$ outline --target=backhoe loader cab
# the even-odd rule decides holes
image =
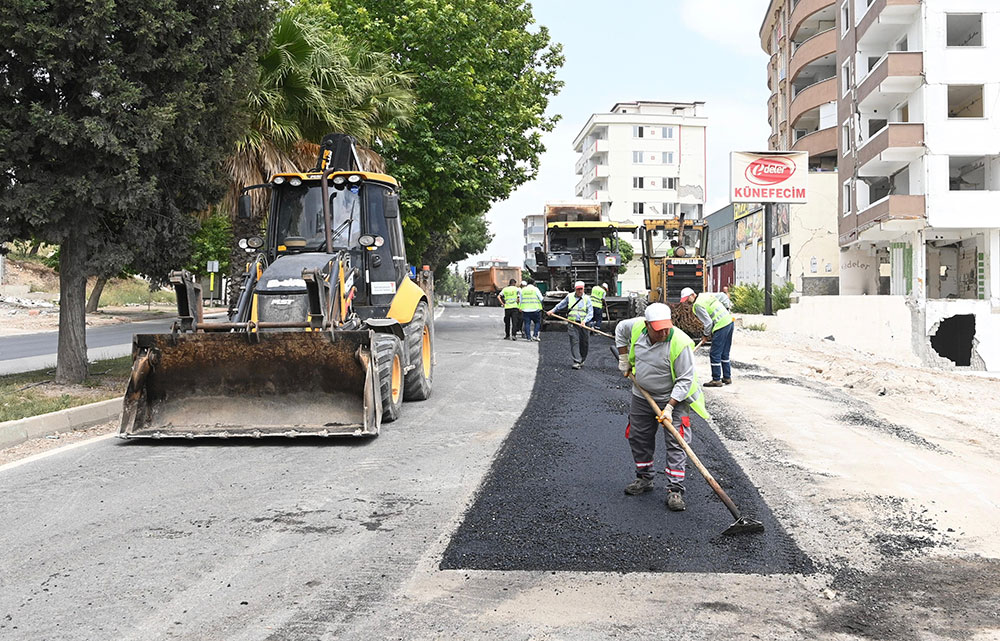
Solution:
[[[271,197],[264,238],[244,239],[250,253],[237,305],[226,323],[206,323],[201,317],[199,288],[185,271],[170,274],[178,296],[179,319],[170,335],[136,335],[133,344],[134,369],[125,398],[120,437],[191,437],[334,435],[374,436],[382,423],[399,418],[403,400],[423,400],[430,395],[433,372],[432,285],[430,271],[421,272],[419,286],[410,277],[399,216],[398,183],[389,175],[362,171],[351,138],[333,134],[324,139],[316,169],[307,172],[276,174],[269,183],[247,189],[269,189]],[[241,215],[250,199],[241,198]]]

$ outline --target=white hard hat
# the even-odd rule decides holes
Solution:
[[[690,296],[695,294],[694,290],[690,287],[686,287],[681,290],[680,297],[683,300]]]
[[[574,289],[581,289],[585,287],[585,283],[582,281],[576,281],[574,287]]]
[[[602,285],[601,285],[603,289],[608,290],[609,288],[607,284],[608,283],[602,283]]]
[[[668,329],[672,327],[671,314],[671,310],[668,305],[661,303],[652,303],[646,308],[644,316],[647,323],[652,329],[657,330]]]

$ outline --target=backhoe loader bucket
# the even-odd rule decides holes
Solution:
[[[123,438],[307,436],[375,436],[378,432],[382,414],[377,375],[370,353],[374,333],[368,330],[331,332],[327,331],[208,333],[136,335],[133,342],[133,370],[125,398],[119,436]]]

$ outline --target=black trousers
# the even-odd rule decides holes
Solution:
[[[516,336],[517,332],[521,325],[520,316],[520,310],[517,308],[505,308],[504,313],[504,318],[505,338],[509,338],[513,335]]]

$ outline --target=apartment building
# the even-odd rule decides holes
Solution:
[[[535,271],[537,264],[535,250],[540,249],[544,247],[545,228],[545,218],[544,214],[533,214],[525,216],[522,220],[524,231],[524,243],[523,247],[524,255],[524,267],[531,271]]]
[[[608,113],[593,113],[574,140],[574,149],[579,155],[574,171],[580,178],[574,193],[577,197],[600,202],[603,219],[641,224],[642,219],[683,216],[690,220],[702,219],[707,187],[707,164],[706,145],[708,120],[704,113],[704,102],[635,101],[616,103]],[[641,245],[637,238],[633,243],[637,257],[626,266],[626,273],[621,277],[623,292],[646,290],[641,261]]]
[[[837,5],[840,211],[839,240],[853,268],[851,293],[904,295],[917,303],[929,334],[945,320],[960,314],[967,317],[968,334],[981,342],[980,351],[995,349],[996,366],[1000,368],[1000,346],[989,347],[982,330],[987,327],[1000,328],[992,311],[1000,306],[1000,67],[1000,5],[994,0],[844,0]]]
[[[801,205],[777,205],[772,249],[773,282],[793,281],[796,291],[804,295],[829,295],[839,293],[839,248],[837,234],[838,155],[837,142],[837,62],[836,0],[772,0],[760,29],[761,46],[769,56],[767,78],[771,94],[768,103],[768,117],[772,132],[768,140],[769,149],[779,151],[803,151],[809,154],[809,202]],[[737,218],[740,258],[736,262],[735,275],[737,282],[764,284],[764,254],[761,212]]]
[[[767,143],[770,149],[804,151],[810,154],[810,169],[833,171],[837,166],[837,67],[836,0],[772,0],[760,30],[761,46],[770,57],[768,64],[768,87],[771,92],[768,104],[768,119],[772,132]]]

